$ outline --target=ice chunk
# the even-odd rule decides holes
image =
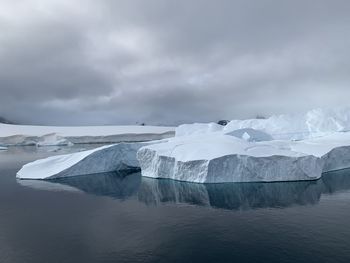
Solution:
[[[0,147],[0,151],[5,150],[7,150],[9,148],[1,146]]]
[[[203,183],[238,182],[279,181],[313,180],[321,177],[324,160],[316,156],[290,150],[284,144],[280,147],[276,144],[272,145],[267,142],[254,143],[245,141],[232,136],[212,134],[210,135],[176,137],[162,144],[144,146],[138,151],[137,156],[141,166],[142,175],[147,177],[160,178],[166,178],[184,181]]]
[[[22,179],[51,179],[61,177],[74,176],[78,175],[98,173],[121,170],[140,167],[136,158],[136,153],[139,148],[147,144],[148,143],[120,143],[118,144],[100,147],[92,150],[84,151],[71,154],[61,155],[49,157],[45,159],[39,160],[26,164],[22,168],[17,174],[17,178]]]

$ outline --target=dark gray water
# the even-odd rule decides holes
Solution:
[[[56,152],[30,147],[21,147],[0,153],[0,262],[27,262],[31,263],[64,262],[350,262],[350,170],[345,170],[327,174],[320,180],[311,182],[222,184],[206,185],[142,178],[139,173],[110,173],[61,179],[54,182],[34,181],[16,181],[15,172],[26,162],[50,155],[79,150],[79,148],[64,148]]]

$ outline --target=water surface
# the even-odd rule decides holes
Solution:
[[[16,181],[15,172],[25,163],[32,160],[55,154],[81,150],[76,147],[55,148],[15,147],[0,153],[0,262],[173,262],[350,262],[350,170],[345,170],[326,174],[319,181],[279,183],[248,183],[212,184],[208,185],[142,178],[139,173],[109,173],[60,179],[53,181]],[[83,146],[87,148],[95,146]]]

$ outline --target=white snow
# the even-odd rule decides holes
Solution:
[[[0,147],[0,151],[3,150],[7,150],[9,148],[1,146]]]
[[[195,123],[191,124],[183,124],[175,128],[175,135],[176,137],[183,136],[192,135],[196,135],[210,133],[220,131],[222,131],[224,126],[214,123]]]
[[[238,130],[249,129],[257,130],[269,135],[272,139],[291,140],[300,140],[310,138],[318,137],[330,134],[334,132],[341,132],[350,131],[350,108],[337,108],[335,109],[317,109],[311,110],[304,114],[294,114],[274,115],[269,118],[263,119],[231,120],[226,126],[222,126],[215,123],[205,123],[183,124],[176,128],[176,137],[183,136],[204,134],[216,132],[225,134],[229,134]]]
[[[339,108],[337,109],[315,109],[310,111],[305,114],[285,115],[274,115],[267,119],[233,120],[226,125],[223,130],[225,133],[244,128],[251,128],[256,130],[260,130],[270,135],[275,139],[294,140],[300,140],[308,138],[318,137],[333,133],[334,132],[341,132],[350,131],[350,109],[346,108]]]
[[[0,124],[0,144],[5,145],[36,145],[40,146],[55,145],[68,145],[72,143],[109,143],[124,142],[157,140],[174,136],[175,127],[147,126],[92,126],[68,127],[46,126],[15,125],[5,124]]]

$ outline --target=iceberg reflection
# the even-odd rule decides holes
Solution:
[[[63,191],[68,187],[99,196],[108,196],[114,198],[123,200],[131,198],[135,198],[148,205],[158,205],[165,203],[187,204],[233,210],[242,210],[262,208],[283,208],[295,205],[313,205],[318,203],[323,194],[335,194],[340,191],[350,190],[350,169],[324,174],[321,179],[314,181],[284,182],[266,183],[234,183],[212,184],[200,184],[161,179],[156,179],[141,177],[140,172],[132,173],[129,171],[70,177],[47,181],[43,185],[42,181],[32,180],[17,181],[23,185],[38,189],[47,190],[57,189],[61,186]],[[55,187],[49,186],[55,183]]]

